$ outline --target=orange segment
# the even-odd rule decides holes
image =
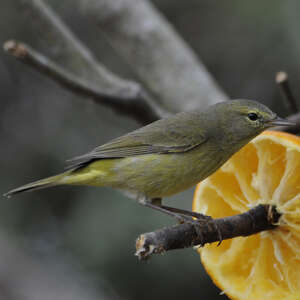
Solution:
[[[272,231],[264,232],[248,237],[239,237],[232,240],[223,241],[218,248],[216,243],[198,249],[203,264],[213,280],[225,293],[233,299],[262,299],[266,300],[300,299],[300,137],[281,132],[265,131],[237,153],[216,172],[198,185],[195,192],[193,204],[193,210],[216,218],[229,216],[243,212],[261,203],[274,204],[282,215],[279,221],[279,227]]]

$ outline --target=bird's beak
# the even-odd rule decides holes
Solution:
[[[266,122],[267,127],[280,126],[292,126],[296,125],[296,123],[288,120],[286,119],[281,118],[277,116],[275,119],[271,120]]]

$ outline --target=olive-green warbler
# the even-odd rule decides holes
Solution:
[[[265,129],[277,125],[293,125],[293,123],[280,118],[273,112],[265,106],[255,101],[245,100],[233,100],[215,104],[202,111],[182,112],[165,119],[159,120],[98,147],[86,154],[73,159],[69,170],[61,174],[37,181],[12,190],[5,195],[8,196],[25,191],[60,185],[77,185],[108,186],[122,190],[132,197],[138,199],[140,203],[177,217],[181,214],[194,215],[186,211],[161,205],[161,199],[189,188],[213,173],[220,167],[237,151]]]

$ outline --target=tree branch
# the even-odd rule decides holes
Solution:
[[[292,92],[291,91],[290,86],[288,80],[288,76],[286,72],[281,71],[276,74],[276,82],[278,85],[280,89],[282,95],[290,111],[290,112],[294,114],[298,112],[297,103],[295,98]]]
[[[136,242],[136,255],[142,260],[149,258],[153,254],[161,254],[169,250],[185,248],[197,245],[203,246],[207,243],[210,243],[220,241],[220,236],[223,240],[241,236],[248,236],[259,232],[276,228],[280,215],[277,211],[275,206],[263,205],[259,205],[242,214],[222,218],[210,220],[212,221],[187,223],[164,228],[153,232],[143,234],[139,236]]]
[[[5,46],[6,50],[10,50],[11,54],[48,76],[72,91],[87,96],[91,96],[99,103],[108,105],[119,112],[127,114],[134,118],[142,124],[146,124],[152,122],[169,114],[169,113],[158,105],[150,95],[136,82],[123,79],[114,74],[105,68],[94,56],[89,49],[85,47],[62,21],[54,11],[42,0],[18,0],[28,9],[25,10],[31,14],[32,23],[35,23],[34,30],[41,33],[38,40],[39,44],[46,44],[45,48],[54,59],[51,59],[41,54],[24,44],[9,41]]]
[[[139,83],[122,79],[112,73],[99,63],[90,50],[83,45],[50,7],[42,0],[17,0],[24,4],[31,15],[32,23],[35,23],[34,30],[40,32],[38,42],[46,45],[47,52],[50,52],[54,60],[43,55],[23,44],[14,43],[7,43],[5,48],[20,59],[74,92],[93,97],[99,103],[107,105],[120,112],[128,114],[144,125],[157,119],[167,116],[169,111],[175,112],[185,110],[190,110],[227,99],[226,95],[220,89],[194,53],[178,35],[172,27],[148,1],[117,0],[113,1],[76,0],[88,19],[93,18],[94,22],[101,23],[101,28],[111,43],[129,64],[143,83],[150,91],[151,95],[142,88]],[[12,49],[21,46],[21,51],[16,51]],[[23,49],[23,55],[18,56]],[[155,95],[155,100],[150,96]]]
[[[123,113],[130,115],[141,123],[148,123],[156,120],[166,115],[157,107],[153,107],[149,102],[151,101],[147,93],[142,90],[139,85],[133,83],[129,85],[122,90],[116,85],[100,89],[91,83],[85,81],[84,78],[77,77],[48,58],[24,43],[11,40],[4,43],[4,50],[12,55],[24,63],[30,66],[49,77],[61,85],[80,95],[91,97],[98,102],[104,105],[109,106],[114,109]]]
[[[112,1],[106,0],[88,1],[75,0],[74,7],[80,7],[87,20],[92,19],[95,24],[99,24],[106,37],[121,56],[125,59],[144,85],[155,97],[155,101],[136,83],[118,78],[97,61],[89,49],[82,44],[49,6],[45,4],[43,0],[18,0],[24,2],[30,12],[32,23],[35,23],[34,30],[39,32],[38,41],[47,44],[46,48],[60,65],[66,68],[71,74],[76,75],[86,82],[91,82],[100,89],[112,86],[120,87],[120,92],[133,84],[133,90],[137,86],[142,96],[151,107],[158,118],[165,116],[165,111],[176,112],[186,110],[190,110],[227,99],[226,95],[218,86],[206,69],[193,52],[157,10],[148,1],[116,0]]]
[[[227,97],[214,81],[203,65],[197,58],[195,54],[179,36],[172,27],[148,1],[117,0],[113,1],[103,0],[98,1],[90,0],[85,1],[76,0],[88,19],[92,17],[97,23],[101,22],[101,28],[111,43],[124,58],[156,99],[152,98],[149,93],[142,88],[139,83],[122,79],[112,73],[96,60],[92,52],[83,45],[50,7],[42,0],[17,0],[25,5],[31,16],[32,23],[36,23],[33,30],[40,31],[38,43],[47,44],[46,49],[54,56],[54,60],[43,55],[26,45],[10,41],[5,45],[5,49],[24,62],[35,68],[70,90],[83,95],[92,97],[99,103],[107,105],[120,112],[128,114],[144,125],[157,119],[167,116],[169,111],[175,112],[185,110],[190,110],[227,99]]]
[[[113,47],[125,60],[139,79],[163,107],[172,112],[191,110],[228,99],[225,94],[212,77],[193,51],[177,33],[172,26],[151,3],[151,1],[141,0],[74,0],[85,18],[97,24]]]
[[[281,71],[276,74],[275,80],[278,85],[281,92],[281,94],[292,115],[288,116],[288,120],[295,122],[295,126],[289,126],[287,127],[283,126],[279,126],[272,129],[273,130],[283,131],[295,134],[298,134],[300,131],[300,114],[298,111],[296,98],[294,96],[290,88],[290,86],[288,80],[288,74],[285,72]]]

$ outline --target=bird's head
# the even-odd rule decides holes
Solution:
[[[216,114],[218,115],[219,127],[223,133],[223,137],[230,144],[245,144],[263,131],[268,128],[276,126],[290,126],[295,124],[279,117],[266,106],[258,102],[250,100],[231,100],[216,104]]]

